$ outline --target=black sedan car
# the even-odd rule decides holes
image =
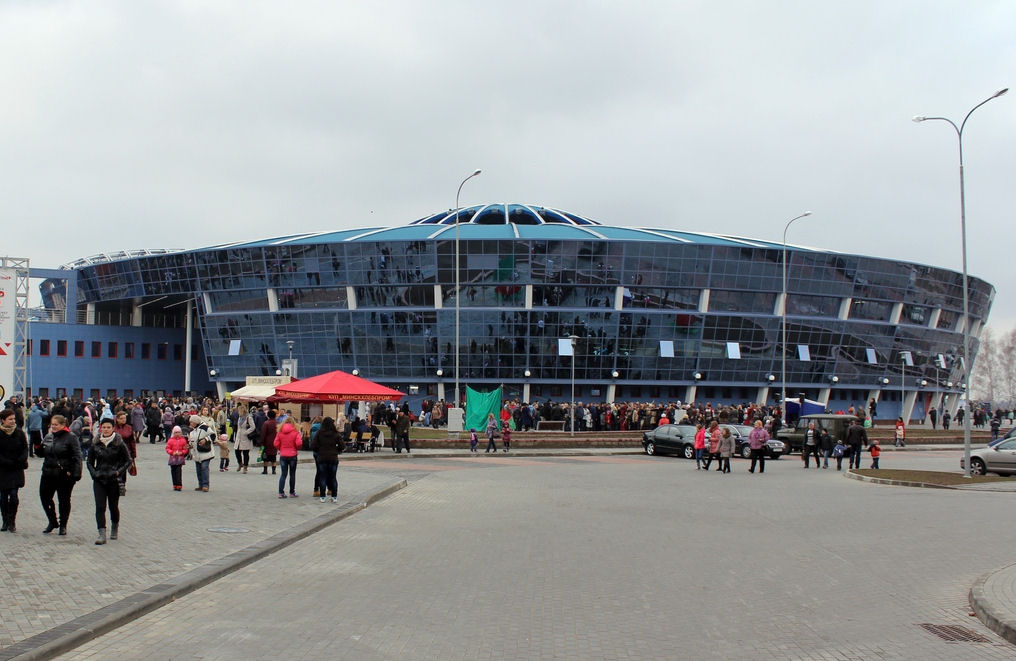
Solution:
[[[664,454],[678,454],[688,459],[694,459],[694,440],[696,429],[695,425],[675,424],[664,424],[652,430],[643,432],[643,444],[645,452],[649,455]]]
[[[733,438],[735,442],[735,449],[734,453],[746,459],[750,458],[750,448],[748,442],[748,438],[752,427],[748,425],[721,424],[720,428],[730,429]],[[765,453],[767,458],[774,459],[779,459],[786,451],[786,447],[782,440],[774,439],[770,439],[766,444]]]

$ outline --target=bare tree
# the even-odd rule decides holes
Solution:
[[[1016,400],[1016,327],[1000,337],[999,346],[1000,378],[1000,398],[1010,405]]]
[[[995,397],[1000,384],[1001,366],[999,343],[995,338],[993,330],[989,327],[985,327],[981,333],[979,346],[970,376],[971,401],[995,401]]]

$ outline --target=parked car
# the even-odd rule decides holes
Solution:
[[[688,459],[694,459],[694,437],[697,429],[694,425],[676,424],[666,424],[649,431],[643,431],[643,446],[647,455],[666,454],[679,454]]]
[[[720,424],[720,428],[730,429],[733,438],[735,443],[735,449],[734,453],[746,459],[750,459],[750,447],[748,443],[748,439],[752,426],[746,425]],[[785,453],[786,447],[784,442],[778,439],[771,439],[766,443],[765,452],[767,458],[778,459]]]
[[[979,475],[984,475],[989,472],[996,473],[1000,475],[1009,475],[1016,474],[1016,438],[1011,438],[993,446],[972,450],[970,462],[971,466],[971,473]],[[964,458],[960,458],[960,467],[965,470]]]
[[[834,440],[843,440],[846,436],[846,431],[852,420],[861,420],[856,416],[845,414],[809,414],[798,418],[793,426],[783,427],[777,432],[777,438],[786,444],[786,453],[800,452],[803,446],[806,431],[810,422],[815,422],[816,430],[823,428],[827,430]]]
[[[988,442],[988,448],[1010,439],[1016,438],[1016,425],[1015,427],[1010,428],[1006,434],[1000,436],[996,439]]]

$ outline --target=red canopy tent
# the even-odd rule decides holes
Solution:
[[[327,403],[343,401],[376,401],[399,400],[404,396],[402,392],[381,385],[360,377],[341,371],[334,371],[305,379],[299,380],[276,387],[274,396],[270,397],[269,401],[277,401],[303,403]]]

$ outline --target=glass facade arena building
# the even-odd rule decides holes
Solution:
[[[47,308],[64,303],[86,320],[125,319],[152,332],[143,319],[176,318],[166,329],[183,349],[189,383],[162,385],[169,390],[211,388],[222,394],[244,385],[246,377],[290,371],[304,377],[341,368],[406,392],[411,400],[454,397],[457,315],[459,320],[458,360],[460,385],[484,391],[503,385],[506,396],[527,401],[570,401],[574,374],[575,401],[649,401],[774,402],[780,393],[785,356],[787,396],[828,401],[832,410],[878,398],[880,417],[922,417],[929,406],[956,406],[965,363],[960,357],[964,326],[971,332],[973,355],[995,293],[990,283],[970,277],[970,319],[962,318],[962,274],[933,266],[796,246],[787,246],[787,297],[783,298],[782,244],[757,239],[677,230],[611,226],[562,210],[522,204],[488,204],[441,212],[405,225],[304,234],[190,250],[86,260],[74,265],[69,293],[48,280]],[[561,339],[573,336],[574,356],[562,355]],[[460,265],[457,291],[455,270],[457,245]],[[130,383],[137,393],[153,385]],[[780,337],[784,312],[787,340]]]

